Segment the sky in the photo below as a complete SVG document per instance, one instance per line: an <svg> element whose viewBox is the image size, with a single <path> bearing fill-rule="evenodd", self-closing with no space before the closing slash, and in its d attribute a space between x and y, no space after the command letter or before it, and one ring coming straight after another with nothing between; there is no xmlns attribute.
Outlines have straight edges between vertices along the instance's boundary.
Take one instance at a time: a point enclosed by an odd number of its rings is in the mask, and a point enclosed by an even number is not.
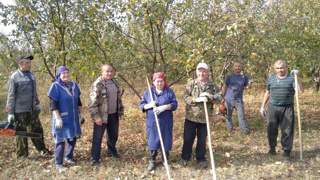
<svg viewBox="0 0 320 180"><path fill-rule="evenodd" d="M15 27L14 25L6 26L5 27L1 22L0 24L0 32L5 34L9 34ZM15 1L13 0L0 0L0 2L6 5L14 5L15 3ZM0 23L2 20L2 19L0 16Z"/></svg>

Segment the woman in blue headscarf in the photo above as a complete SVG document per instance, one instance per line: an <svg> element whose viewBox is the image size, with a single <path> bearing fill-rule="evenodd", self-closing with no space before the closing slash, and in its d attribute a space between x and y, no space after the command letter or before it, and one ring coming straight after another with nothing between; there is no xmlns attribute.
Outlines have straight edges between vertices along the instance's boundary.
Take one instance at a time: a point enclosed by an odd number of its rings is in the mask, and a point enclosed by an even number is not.
<svg viewBox="0 0 320 180"><path fill-rule="evenodd" d="M64 154L65 142L67 142L66 155L64 159L68 164L75 164L75 161L73 161L73 152L77 139L80 138L81 132L79 120L80 119L82 125L84 122L84 117L82 113L80 95L81 94L80 90L75 82L70 81L70 73L68 69L64 66L60 66L57 72L56 81L52 85L49 91L48 96L50 99L50 109L53 113L53 117L52 136L54 137L55 147L55 162L57 170L61 172L66 170L67 168L63 166L63 158Z"/></svg>

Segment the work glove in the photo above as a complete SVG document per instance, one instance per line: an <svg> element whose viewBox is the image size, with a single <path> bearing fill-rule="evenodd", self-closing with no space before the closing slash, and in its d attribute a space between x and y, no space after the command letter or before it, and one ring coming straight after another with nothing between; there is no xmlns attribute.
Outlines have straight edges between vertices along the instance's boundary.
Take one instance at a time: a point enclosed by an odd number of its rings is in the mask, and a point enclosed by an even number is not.
<svg viewBox="0 0 320 180"><path fill-rule="evenodd" d="M55 127L58 131L59 130L63 128L63 122L61 118L62 117L59 117L54 120L56 120L55 123Z"/></svg>
<svg viewBox="0 0 320 180"><path fill-rule="evenodd" d="M154 109L153 107L154 113L158 115L168 109L168 105L162 105L158 107L154 107Z"/></svg>
<svg viewBox="0 0 320 180"><path fill-rule="evenodd" d="M208 100L208 98L206 97L198 97L194 100L198 103L201 102L207 102Z"/></svg>
<svg viewBox="0 0 320 180"><path fill-rule="evenodd" d="M267 113L265 107L261 107L260 114L261 112L261 115L265 117Z"/></svg>
<svg viewBox="0 0 320 180"><path fill-rule="evenodd" d="M156 101L151 101L151 102L145 105L144 108L145 110L150 109L156 107Z"/></svg>
<svg viewBox="0 0 320 180"><path fill-rule="evenodd" d="M293 70L289 73L294 77L295 77L295 74L299 75L299 70Z"/></svg>
<svg viewBox="0 0 320 180"><path fill-rule="evenodd" d="M36 109L39 115L41 112L41 107L38 103L38 105L36 105Z"/></svg>
<svg viewBox="0 0 320 180"><path fill-rule="evenodd" d="M211 100L214 98L214 95L210 93L206 92L204 92L200 94L199 97L206 97Z"/></svg>
<svg viewBox="0 0 320 180"><path fill-rule="evenodd" d="M85 121L84 115L81 113L79 113L80 120L80 124L83 125Z"/></svg>
<svg viewBox="0 0 320 180"><path fill-rule="evenodd" d="M15 122L15 118L14 114L8 114L8 118L7 119L9 123L14 123Z"/></svg>

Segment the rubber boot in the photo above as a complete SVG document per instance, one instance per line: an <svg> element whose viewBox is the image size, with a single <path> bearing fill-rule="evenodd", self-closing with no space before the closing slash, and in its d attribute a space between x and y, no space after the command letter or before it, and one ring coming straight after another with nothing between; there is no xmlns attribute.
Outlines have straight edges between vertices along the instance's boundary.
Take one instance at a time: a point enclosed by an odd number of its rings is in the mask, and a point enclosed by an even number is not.
<svg viewBox="0 0 320 180"><path fill-rule="evenodd" d="M156 161L154 160L149 160L149 164L147 168L149 171L155 170L156 168Z"/></svg>
<svg viewBox="0 0 320 180"><path fill-rule="evenodd" d="M168 165L168 168L171 168L171 164L170 166L168 160L169 155L169 151L167 151L165 152ZM166 163L165 165L163 154L162 155L162 161L163 161L162 165L166 168Z"/></svg>
<svg viewBox="0 0 320 180"><path fill-rule="evenodd" d="M150 150L149 160L149 164L147 168L149 171L155 170L156 168L156 162L157 150Z"/></svg>

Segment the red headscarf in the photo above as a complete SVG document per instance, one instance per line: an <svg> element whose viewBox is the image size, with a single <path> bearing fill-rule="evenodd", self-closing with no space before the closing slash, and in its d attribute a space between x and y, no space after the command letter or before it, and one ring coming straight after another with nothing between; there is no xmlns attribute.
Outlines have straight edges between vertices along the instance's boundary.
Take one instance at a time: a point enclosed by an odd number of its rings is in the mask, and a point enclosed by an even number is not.
<svg viewBox="0 0 320 180"><path fill-rule="evenodd" d="M153 77L153 81L154 81L158 78L160 78L164 80L165 81L165 77L165 73L161 72L157 72L159 73L154 73ZM168 87L168 83L167 85L166 81L164 85L166 87Z"/></svg>

